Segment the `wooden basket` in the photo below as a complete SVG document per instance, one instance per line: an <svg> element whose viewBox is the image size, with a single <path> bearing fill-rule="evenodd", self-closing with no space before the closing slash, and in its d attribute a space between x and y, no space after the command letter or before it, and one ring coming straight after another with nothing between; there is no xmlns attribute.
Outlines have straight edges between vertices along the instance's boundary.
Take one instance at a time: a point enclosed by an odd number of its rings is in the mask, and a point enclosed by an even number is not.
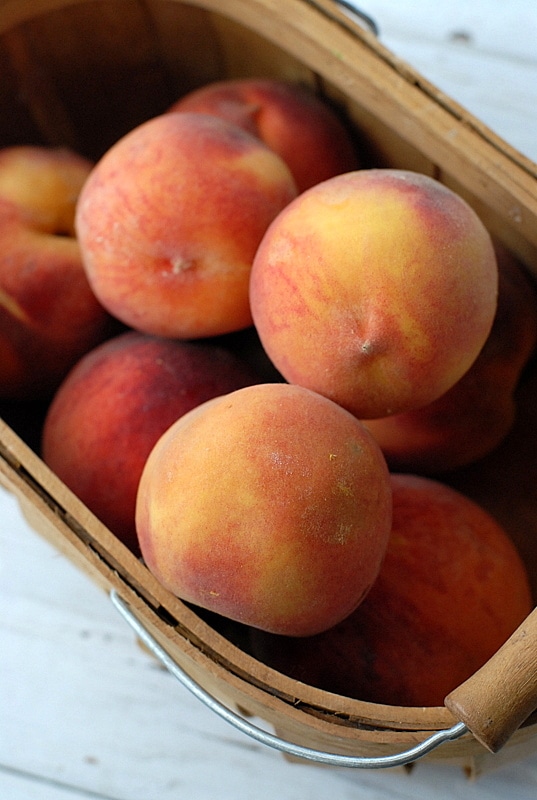
<svg viewBox="0 0 537 800"><path fill-rule="evenodd" d="M462 194L475 208L491 231L537 276L537 167L380 45L373 33L331 0L193 0L187 4L173 0L0 0L0 146L18 143L64 144L94 159L132 126L166 109L180 94L218 77L272 76L307 84L335 105L355 128L373 164L413 169L432 175ZM260 664L163 588L142 565L57 478L36 455L35 441L16 421L0 422L0 482L15 493L29 522L105 590L117 592L160 645L199 684L229 706L264 719L279 735L293 742L332 753L366 756L390 755L419 743L433 732L451 727L456 720L446 708L406 708L363 703L303 685ZM509 530L529 566L536 563L537 518L536 467L528 466L537 441L534 409L537 385L530 380L521 401L520 419L502 450L457 477L457 485L495 513ZM452 761L471 769L499 758L511 760L536 748L537 716L533 715L514 733L500 755L490 755L470 733L442 745L426 758ZM532 581L537 588L537 569L533 567Z"/></svg>

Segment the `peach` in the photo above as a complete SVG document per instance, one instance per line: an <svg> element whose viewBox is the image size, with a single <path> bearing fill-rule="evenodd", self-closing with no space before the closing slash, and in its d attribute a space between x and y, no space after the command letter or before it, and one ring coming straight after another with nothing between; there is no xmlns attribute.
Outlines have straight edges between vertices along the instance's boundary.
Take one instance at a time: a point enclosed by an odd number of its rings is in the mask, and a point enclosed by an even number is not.
<svg viewBox="0 0 537 800"><path fill-rule="evenodd" d="M219 335L251 325L248 291L249 274L256 249L271 220L296 194L296 186L287 165L262 142L231 123L208 115L192 113L167 113L137 126L112 146L96 164L81 193L77 207L76 228L90 285L103 305L116 317L130 327L146 333L174 338L193 338Z"/></svg>
<svg viewBox="0 0 537 800"><path fill-rule="evenodd" d="M20 399L32 396L49 397L71 367L81 355L109 336L115 328L110 316L97 300L87 281L74 231L75 203L92 165L78 154L68 150L25 145L6 148L0 151L0 393L3 399Z"/></svg>
<svg viewBox="0 0 537 800"><path fill-rule="evenodd" d="M92 162L69 149L27 145L19 145L0 149L0 197L14 203L24 210L26 217L33 227L44 232L73 237L75 207L81 189L93 166Z"/></svg>
<svg viewBox="0 0 537 800"><path fill-rule="evenodd" d="M84 356L70 372L57 391L45 417L41 447L43 459L69 488L133 551L138 550L135 526L135 499L142 470L151 449L167 427L193 408L211 398L256 382L257 376L254 370L225 348L205 342L181 342L128 331L107 341Z"/></svg>
<svg viewBox="0 0 537 800"><path fill-rule="evenodd" d="M523 371L535 350L537 339L537 292L533 281L521 265L506 250L499 253L499 291L497 312L491 332L482 350L473 365L451 389L431 404L408 412L374 420L365 420L364 423L378 441L391 469L401 471L416 471L429 474L454 470L484 457L501 443L513 426L517 409L516 392Z"/></svg>
<svg viewBox="0 0 537 800"><path fill-rule="evenodd" d="M299 192L336 175L360 168L357 150L348 128L333 108L310 89L298 84L270 78L243 78L215 81L190 92L173 104L170 110L212 114L234 123L260 139L283 158L293 174Z"/></svg>
<svg viewBox="0 0 537 800"><path fill-rule="evenodd" d="M256 253L251 275L250 295L252 315L265 351L286 380L324 394L362 419L381 417L428 404L445 392L472 366L490 332L497 304L498 270L491 237L476 213L461 197L434 179L406 170L372 169L342 174L315 186L295 198L270 225Z"/></svg>
<svg viewBox="0 0 537 800"><path fill-rule="evenodd" d="M532 604L527 573L518 552L504 530L485 510L463 495L432 479L403 474L392 476L393 500L393 528L380 574L364 602L342 622L323 634L307 638L279 637L252 630L251 641L254 654L269 665L297 679L335 693L377 703L410 706L441 706L446 695L478 669L506 640L532 609Z"/></svg>
<svg viewBox="0 0 537 800"><path fill-rule="evenodd" d="M301 636L321 632L346 616L363 600L378 573L388 539L391 516L391 486L385 461L373 438L353 415L328 399L306 389L284 383L267 383L248 387L201 405L172 425L156 444L146 463L138 489L136 522L141 552L148 567L163 585L181 598L237 622L276 632Z"/></svg>

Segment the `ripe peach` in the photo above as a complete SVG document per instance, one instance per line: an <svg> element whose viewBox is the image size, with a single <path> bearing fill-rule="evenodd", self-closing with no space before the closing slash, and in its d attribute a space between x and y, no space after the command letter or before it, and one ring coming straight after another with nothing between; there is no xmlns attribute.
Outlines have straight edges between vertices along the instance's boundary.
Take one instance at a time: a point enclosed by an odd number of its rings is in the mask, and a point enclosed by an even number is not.
<svg viewBox="0 0 537 800"><path fill-rule="evenodd" d="M333 692L377 703L411 706L442 705L445 696L480 667L514 631L531 610L532 604L527 573L518 553L508 535L486 511L463 495L432 479L402 474L392 476L393 498L393 527L385 558L378 578L364 602L346 619L329 631L307 639L277 637L253 631L251 636L253 652L261 660L299 680Z"/></svg>
<svg viewBox="0 0 537 800"><path fill-rule="evenodd" d="M295 179L299 192L338 174L357 169L359 165L357 150L348 129L334 110L311 90L297 84L274 79L244 78L216 81L201 87L185 95L173 104L170 110L212 114L230 121L262 140L287 163Z"/></svg>
<svg viewBox="0 0 537 800"><path fill-rule="evenodd" d="M491 237L472 208L454 192L426 175L401 170L373 169L342 174L311 188L290 203L270 225L257 251L251 275L250 298L254 322L267 353L279 371L290 382L318 391L362 418L381 417L427 404L448 390L472 365L490 332L496 308L498 271Z"/></svg>
<svg viewBox="0 0 537 800"><path fill-rule="evenodd" d="M430 474L456 469L478 460L496 448L512 428L516 412L516 391L521 375L537 345L537 292L533 281L523 268L509 253L502 251L499 257L499 291L497 312L493 326L485 345L473 365L451 389L431 404L411 411L374 420L365 420L364 423L378 441L391 469L399 471L417 471Z"/></svg>
<svg viewBox="0 0 537 800"><path fill-rule="evenodd" d="M386 463L373 438L355 417L324 397L303 388L282 383L268 383L245 388L206 403L179 419L160 439L148 458L139 485L136 518L140 547L147 566L164 586L185 600L233 620L275 632L301 636L321 632L346 616L362 601L378 573L388 539L391 516L391 489Z"/></svg>
<svg viewBox="0 0 537 800"><path fill-rule="evenodd" d="M296 195L296 185L284 161L260 141L231 123L204 114L168 113L142 123L112 146L95 166L80 195L77 208L76 227L90 284L103 305L125 324L146 333L177 338L213 336L251 325L248 295L248 283L252 261L261 237L276 214Z"/></svg>
<svg viewBox="0 0 537 800"><path fill-rule="evenodd" d="M91 169L90 163L72 151L27 145L6 148L0 152L0 398L20 399L32 396L49 397L78 357L112 334L113 322L91 290L83 268L79 248L74 235L74 213L78 194Z"/></svg>
<svg viewBox="0 0 537 800"><path fill-rule="evenodd" d="M33 228L48 233L73 237L75 207L81 189L93 166L92 162L69 149L27 145L19 145L0 149L0 197L14 203L24 211L26 218Z"/></svg>
<svg viewBox="0 0 537 800"><path fill-rule="evenodd" d="M56 392L45 419L42 440L43 459L74 493L132 550L138 550L134 519L136 492L144 464L151 449L166 428L191 409L211 398L256 382L257 376L253 370L225 348L206 342L181 342L128 331L111 339L84 356L71 371Z"/></svg>

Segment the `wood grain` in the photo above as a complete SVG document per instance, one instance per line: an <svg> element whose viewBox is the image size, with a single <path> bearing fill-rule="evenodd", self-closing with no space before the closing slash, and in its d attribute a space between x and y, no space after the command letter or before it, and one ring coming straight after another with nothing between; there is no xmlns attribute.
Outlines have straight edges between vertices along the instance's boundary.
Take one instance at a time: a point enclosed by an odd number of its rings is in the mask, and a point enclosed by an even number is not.
<svg viewBox="0 0 537 800"><path fill-rule="evenodd" d="M464 722L478 740L489 750L494 753L498 752L537 707L537 609L535 609L491 659L469 679L447 696L445 704L458 719Z"/></svg>

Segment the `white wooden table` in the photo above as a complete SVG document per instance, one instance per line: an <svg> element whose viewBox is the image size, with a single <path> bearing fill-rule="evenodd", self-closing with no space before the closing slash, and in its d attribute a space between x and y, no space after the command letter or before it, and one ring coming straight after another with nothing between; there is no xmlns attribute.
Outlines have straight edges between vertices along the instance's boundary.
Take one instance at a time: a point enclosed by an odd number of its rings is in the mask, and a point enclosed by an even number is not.
<svg viewBox="0 0 537 800"><path fill-rule="evenodd" d="M420 763L412 772L340 770L288 763L279 753L250 741L202 706L134 642L133 634L103 593L27 526L13 497L0 488L0 800L80 800L85 797L112 800L231 799L324 800L328 798L374 800L447 800L458 796L473 800L534 800L537 796L537 754L505 766L499 757L497 768L471 783L457 768ZM435 0L363 0L362 8L378 21L382 41L530 158L537 160L537 0L456 0L442 5Z"/></svg>

